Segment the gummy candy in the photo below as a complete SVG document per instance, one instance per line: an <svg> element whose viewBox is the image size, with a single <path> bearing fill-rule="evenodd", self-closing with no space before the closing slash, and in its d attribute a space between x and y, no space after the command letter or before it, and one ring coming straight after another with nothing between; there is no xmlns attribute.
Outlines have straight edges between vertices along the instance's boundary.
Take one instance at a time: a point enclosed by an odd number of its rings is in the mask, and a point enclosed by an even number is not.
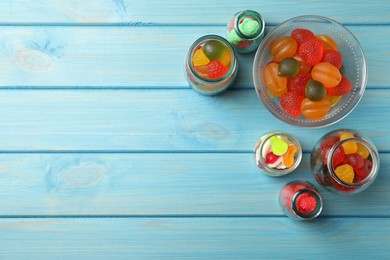
<svg viewBox="0 0 390 260"><path fill-rule="evenodd" d="M370 153L369 152L367 148L363 145L357 142L357 149L356 153L358 153L363 159L367 159Z"/></svg>
<svg viewBox="0 0 390 260"><path fill-rule="evenodd" d="M324 45L324 50L338 50L338 47L336 42L330 37L326 35L316 35L316 38L322 41Z"/></svg>
<svg viewBox="0 0 390 260"><path fill-rule="evenodd" d="M335 106L340 100L342 97L343 96L331 96L329 95L328 97L330 101L331 107Z"/></svg>
<svg viewBox="0 0 390 260"><path fill-rule="evenodd" d="M327 62L321 62L313 67L312 70L311 74L313 79L318 81L322 83L326 88L331 88L337 86L340 82L342 78L342 77L338 69L333 65Z"/></svg>
<svg viewBox="0 0 390 260"><path fill-rule="evenodd" d="M283 109L289 114L293 116L299 116L301 113L301 104L305 97L295 92L291 92L291 91L283 94L280 98L280 104Z"/></svg>
<svg viewBox="0 0 390 260"><path fill-rule="evenodd" d="M246 36L250 36L248 37L255 35L258 30L260 29L260 25L258 21L249 18L245 18L240 21L238 26L241 33Z"/></svg>
<svg viewBox="0 0 390 260"><path fill-rule="evenodd" d="M355 153L347 154L343 162L344 164L348 164L352 166L354 170L355 171L363 167L364 165L364 160L359 154Z"/></svg>
<svg viewBox="0 0 390 260"><path fill-rule="evenodd" d="M217 79L222 77L228 72L228 68L218 61L211 61L209 65L208 66L208 77L211 79Z"/></svg>
<svg viewBox="0 0 390 260"><path fill-rule="evenodd" d="M298 45L295 39L289 36L285 36L271 41L269 45L270 49L270 53L274 60L275 61L279 62L286 58L294 56L297 50Z"/></svg>
<svg viewBox="0 0 390 260"><path fill-rule="evenodd" d="M315 37L314 33L309 30L301 28L297 28L299 29L294 29L291 33L291 37L292 37L297 41L298 45L300 45L306 41L307 41Z"/></svg>
<svg viewBox="0 0 390 260"><path fill-rule="evenodd" d="M330 102L326 95L322 100L315 102L312 101L307 98L304 99L301 104L301 110L303 115L308 118L317 120L322 118L329 112L330 108Z"/></svg>
<svg viewBox="0 0 390 260"><path fill-rule="evenodd" d="M321 61L323 54L323 43L319 40L315 38L306 41L301 44L298 50L298 52L300 56L306 63L313 66L317 64Z"/></svg>
<svg viewBox="0 0 390 260"><path fill-rule="evenodd" d="M351 91L352 87L351 83L350 82L346 76L342 75L342 78L339 84L336 86L332 88L328 88L327 91L328 95L333 96L341 96Z"/></svg>
<svg viewBox="0 0 390 260"><path fill-rule="evenodd" d="M347 164L345 164L338 166L335 170L336 176L345 183L352 184L354 179L355 174L353 169L351 165Z"/></svg>
<svg viewBox="0 0 390 260"><path fill-rule="evenodd" d="M275 136L272 136L270 139L272 152L276 155L279 156L281 156L286 153L288 148L288 144L284 141Z"/></svg>
<svg viewBox="0 0 390 260"><path fill-rule="evenodd" d="M287 78L278 76L278 64L273 62L267 65L264 70L263 73L264 80L267 87L273 96L280 96L286 92L287 92Z"/></svg>
<svg viewBox="0 0 390 260"><path fill-rule="evenodd" d="M305 95L305 91L306 85L309 79L311 79L311 78L310 74L298 74L296 77L288 79L287 84L287 88L289 92L295 92L300 95L304 97Z"/></svg>
<svg viewBox="0 0 390 260"><path fill-rule="evenodd" d="M289 145L287 150L285 154L283 154L282 159L285 166L288 167L288 168L293 166L294 162L294 157L296 153L297 149L298 148L294 145Z"/></svg>
<svg viewBox="0 0 390 260"><path fill-rule="evenodd" d="M347 141L343 143L342 146L346 155L350 154L358 152L357 151L357 143L354 141ZM353 134L348 132L345 132L340 135L340 140L344 140L349 138L353 138L354 136Z"/></svg>
<svg viewBox="0 0 390 260"><path fill-rule="evenodd" d="M327 93L325 87L320 82L315 80L309 79L306 85L305 92L306 97L310 100L313 101L319 101L323 99L325 97Z"/></svg>
<svg viewBox="0 0 390 260"><path fill-rule="evenodd" d="M205 43L204 44L202 48L206 56L211 60L217 60L227 51L227 47L223 44L220 42L216 40L210 40Z"/></svg>
<svg viewBox="0 0 390 260"><path fill-rule="evenodd" d="M293 56L294 59L298 61L300 66L300 70L299 70L298 74L306 74L310 73L312 66L306 63L299 55L300 54L297 54Z"/></svg>
<svg viewBox="0 0 390 260"><path fill-rule="evenodd" d="M356 174L354 182L359 182L363 180L370 174L372 167L372 162L370 160L366 159L364 159L364 163L362 167L356 170L355 171Z"/></svg>
<svg viewBox="0 0 390 260"><path fill-rule="evenodd" d="M296 200L296 207L299 212L303 214L309 214L315 211L315 210L317 206L317 202L314 196L309 193L303 193L298 196Z"/></svg>
<svg viewBox="0 0 390 260"><path fill-rule="evenodd" d="M279 76L283 76L288 78L292 78L296 76L298 73L300 69L300 66L298 61L293 58L285 58L279 63L278 74Z"/></svg>
<svg viewBox="0 0 390 260"><path fill-rule="evenodd" d="M229 67L231 62L231 55L230 51L225 51L223 55L219 58L219 60L224 66Z"/></svg>
<svg viewBox="0 0 390 260"><path fill-rule="evenodd" d="M340 69L342 65L342 55L336 50L325 50L323 56L322 61L325 62L331 63L333 65L338 69Z"/></svg>
<svg viewBox="0 0 390 260"><path fill-rule="evenodd" d="M192 60L194 66L200 66L207 65L210 61L211 60L207 57L202 49L197 49L194 54Z"/></svg>
<svg viewBox="0 0 390 260"><path fill-rule="evenodd" d="M280 156L275 155L272 151L268 153L267 154L264 161L267 164L272 164L276 162L280 157Z"/></svg>

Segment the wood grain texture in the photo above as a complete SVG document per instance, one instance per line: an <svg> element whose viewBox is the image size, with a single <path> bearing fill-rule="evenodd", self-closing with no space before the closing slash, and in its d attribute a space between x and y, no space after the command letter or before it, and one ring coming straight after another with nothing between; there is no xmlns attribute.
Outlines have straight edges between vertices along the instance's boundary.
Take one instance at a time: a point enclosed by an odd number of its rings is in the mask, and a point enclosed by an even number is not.
<svg viewBox="0 0 390 260"><path fill-rule="evenodd" d="M252 151L254 144L261 135L274 129L280 129L292 133L300 140L305 151L310 151L319 138L330 130L340 128L351 128L361 131L376 144L381 151L390 151L390 143L382 141L390 139L389 122L384 119L389 117L390 111L387 103L390 97L389 91L376 89L366 91L362 101L351 114L338 123L324 129L303 129L286 125L272 116L262 105L254 90L229 91L217 97L204 97L191 90L177 90L173 91L157 90L122 90L118 91L104 90L52 90L48 91L20 90L0 90L0 135L3 139L0 145L0 151L107 151L130 151L134 152L153 151ZM380 127L372 122L382 122Z"/></svg>
<svg viewBox="0 0 390 260"><path fill-rule="evenodd" d="M224 36L225 26L191 27L173 26L143 27L72 27L54 26L32 27L16 27L9 26L0 28L0 88L122 88L190 88L184 76L184 65L186 53L193 42L200 37L207 34L217 34ZM362 45L365 52L368 66L368 87L383 88L389 87L390 75L387 71L387 66L390 62L390 53L388 49L390 42L390 26L350 26L349 28L356 36ZM254 53L239 56L239 74L232 88L253 88L253 77L252 68Z"/></svg>
<svg viewBox="0 0 390 260"><path fill-rule="evenodd" d="M297 171L285 177L275 178L267 176L256 167L252 154L157 154L1 154L0 159L0 201L0 216L146 216L158 216L165 215L182 217L183 216L284 216L278 204L278 194L284 184L295 179L308 180L318 187L324 201L324 208L322 216L345 216L356 217L360 216L390 217L389 207L390 195L389 186L390 154L381 154L382 163L378 177L372 186L364 192L350 197L330 193L318 185L311 172L309 164L309 154L305 154Z"/></svg>
<svg viewBox="0 0 390 260"><path fill-rule="evenodd" d="M98 0L90 1L68 0L40 0L32 2L27 0L16 1L9 0L0 2L0 22L5 23L69 23L96 24L119 23L126 25L159 24L225 24L237 10L250 9L256 10L262 14L268 23L277 23L298 15L311 14L326 16L338 20L343 23L390 23L390 6L386 1L376 0L368 2L363 0L349 0L341 2L336 0L330 0L325 2L318 0L299 2L292 0L270 1L255 1L245 0L238 3L230 1L222 2L215 0L200 3L196 1L187 1L169 0L162 2L157 0L147 1L121 0Z"/></svg>
<svg viewBox="0 0 390 260"><path fill-rule="evenodd" d="M334 258L340 259L345 258L362 259L369 255L374 259L386 259L390 257L389 245L390 219L360 218L352 218L342 219L338 218L320 219L314 222L295 222L285 218L190 218L182 219L172 218L133 219L123 218L100 219L1 219L0 228L4 235L0 241L2 245L0 252L4 258L16 258L41 259L45 257L53 258L134 259L295 259Z"/></svg>

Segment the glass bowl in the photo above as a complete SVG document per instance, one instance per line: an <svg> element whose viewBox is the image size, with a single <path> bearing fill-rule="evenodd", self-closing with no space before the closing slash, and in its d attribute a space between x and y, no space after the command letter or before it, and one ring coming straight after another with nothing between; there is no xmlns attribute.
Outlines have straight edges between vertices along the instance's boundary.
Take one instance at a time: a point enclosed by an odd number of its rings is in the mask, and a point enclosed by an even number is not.
<svg viewBox="0 0 390 260"><path fill-rule="evenodd" d="M282 23L269 32L260 44L255 56L253 68L253 78L256 91L260 99L268 110L278 119L290 125L308 128L318 128L328 126L339 121L348 115L356 106L362 97L367 83L367 69L365 56L361 46L353 34L343 26L335 21L325 17L309 15L292 18ZM263 71L265 67L272 59L270 55L270 50L268 46L271 41L284 36L289 36L292 31L298 28L304 28L310 30L316 35L322 34L330 36L338 45L338 50L342 55L343 59L344 75L350 80L352 87L350 92L342 96L341 100L331 108L329 112L321 119L311 119L307 118L302 115L295 117L285 112L280 105L279 98L271 95L266 86L263 77Z"/></svg>

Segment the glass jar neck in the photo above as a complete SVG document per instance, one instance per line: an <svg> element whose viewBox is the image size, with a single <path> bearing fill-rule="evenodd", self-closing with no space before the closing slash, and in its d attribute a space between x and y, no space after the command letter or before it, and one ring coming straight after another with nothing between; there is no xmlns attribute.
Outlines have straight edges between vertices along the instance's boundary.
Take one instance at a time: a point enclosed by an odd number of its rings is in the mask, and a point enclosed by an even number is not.
<svg viewBox="0 0 390 260"><path fill-rule="evenodd" d="M316 218L321 213L323 205L321 196L315 191L310 189L302 189L297 192L293 195L291 203L292 203L292 209L294 213L295 214L300 218L306 220L308 220ZM315 200L315 206L313 210L312 210L308 213L301 212L299 208L298 202L298 198L306 193L311 198Z"/></svg>
<svg viewBox="0 0 390 260"><path fill-rule="evenodd" d="M364 138L360 137L354 137L341 140L334 145L329 152L327 160L328 169L331 176L338 184L348 188L356 188L364 186L373 181L379 168L379 155L376 148L371 142ZM372 167L367 177L360 181L352 183L348 183L342 180L337 176L335 168L333 164L333 159L337 150L341 146L348 141L352 141L360 144L364 146L369 152L369 157L372 161Z"/></svg>
<svg viewBox="0 0 390 260"><path fill-rule="evenodd" d="M265 28L265 24L264 20L260 14L255 11L251 10L245 10L238 13L235 18L234 25L234 29L238 36L243 39L248 40L253 40L255 39L264 33ZM256 21L259 23L259 28L256 32L249 36L240 30L240 23L243 18L247 17Z"/></svg>

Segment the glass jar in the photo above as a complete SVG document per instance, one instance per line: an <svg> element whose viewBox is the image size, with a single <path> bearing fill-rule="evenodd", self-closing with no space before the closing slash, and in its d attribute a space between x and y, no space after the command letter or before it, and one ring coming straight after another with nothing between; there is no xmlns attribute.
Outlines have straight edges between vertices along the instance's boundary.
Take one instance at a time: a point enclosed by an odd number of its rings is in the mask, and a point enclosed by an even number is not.
<svg viewBox="0 0 390 260"><path fill-rule="evenodd" d="M302 150L301 146L299 142L295 137L288 133L280 131L272 131L265 134L256 142L254 150L254 155L257 166L266 174L272 176L282 176L292 172L297 168L301 160L302 156Z"/></svg>
<svg viewBox="0 0 390 260"><path fill-rule="evenodd" d="M261 15L257 12L252 10L245 10L235 14L233 18L229 21L227 32L227 39L232 45L238 53L248 53L253 51L257 49L261 41L264 37L265 26L265 22Z"/></svg>
<svg viewBox="0 0 390 260"><path fill-rule="evenodd" d="M322 203L322 199L316 188L309 182L300 180L296 180L288 183L282 188L279 194L279 202L280 206L286 215L291 218L295 220L310 220L316 218L321 213L323 205Z"/></svg>
<svg viewBox="0 0 390 260"><path fill-rule="evenodd" d="M237 75L238 65L234 51L231 45L222 37L215 35L206 35L195 41L190 48L187 54L185 66L186 77L192 88L201 94L206 95L215 95L227 89L232 83Z"/></svg>
<svg viewBox="0 0 390 260"><path fill-rule="evenodd" d="M361 192L370 186L374 181L378 173L380 163L378 151L374 144L367 138L363 137L361 134L354 130L348 129L338 129L328 133L321 138L314 147L312 151L310 160L311 168L318 183L330 191L342 194L353 194Z"/></svg>

